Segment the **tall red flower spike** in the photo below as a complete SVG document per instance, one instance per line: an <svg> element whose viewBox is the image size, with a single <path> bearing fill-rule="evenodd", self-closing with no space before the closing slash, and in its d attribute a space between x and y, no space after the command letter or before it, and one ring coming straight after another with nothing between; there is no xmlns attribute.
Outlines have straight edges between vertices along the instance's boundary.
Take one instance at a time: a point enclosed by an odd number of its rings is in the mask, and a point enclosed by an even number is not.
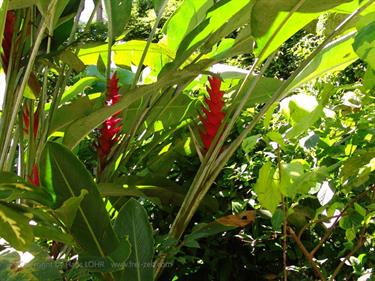
<svg viewBox="0 0 375 281"><path fill-rule="evenodd" d="M2 43L3 53L1 56L2 61L2 65L5 73L6 73L9 65L11 49L12 41L14 30L14 25L16 20L16 16L15 11L11 10L7 12L7 13Z"/></svg>
<svg viewBox="0 0 375 281"><path fill-rule="evenodd" d="M35 163L32 167L32 172L30 176L28 176L28 179L29 183L34 184L32 185L38 186L40 185L39 174L39 170L37 165Z"/></svg>
<svg viewBox="0 0 375 281"><path fill-rule="evenodd" d="M27 133L28 135L30 123L30 115L29 111L27 107L25 107L23 111L23 115L24 129L23 129L26 135ZM33 128L34 140L36 137L39 125L39 112L38 110L34 112Z"/></svg>
<svg viewBox="0 0 375 281"><path fill-rule="evenodd" d="M119 136L119 132L121 131L122 127L119 123L121 123L120 112L118 112L106 120L100 130L99 135L98 141L97 152L99 159L101 169L103 169L106 163L107 159L107 155L110 153L111 149L118 140ZM116 73L114 73L108 83L108 86L106 100L106 105L111 106L117 103L120 98L118 82L119 79L117 78Z"/></svg>
<svg viewBox="0 0 375 281"><path fill-rule="evenodd" d="M220 91L221 81L219 77L210 77L208 78L210 85L210 87L207 86L206 88L209 94L209 98L205 98L205 102L208 106L201 108L206 116L198 115L203 125L203 129L199 129L199 133L205 149L207 151L210 147L222 123L226 113L223 112L224 104L223 96L224 92Z"/></svg>

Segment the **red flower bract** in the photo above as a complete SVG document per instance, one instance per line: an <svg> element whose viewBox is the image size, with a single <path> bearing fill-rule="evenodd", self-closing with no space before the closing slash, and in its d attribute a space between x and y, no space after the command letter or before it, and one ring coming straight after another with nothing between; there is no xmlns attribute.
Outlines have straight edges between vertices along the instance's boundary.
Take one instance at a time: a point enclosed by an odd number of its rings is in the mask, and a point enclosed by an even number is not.
<svg viewBox="0 0 375 281"><path fill-rule="evenodd" d="M118 139L119 132L121 131L122 127L119 123L121 123L120 112L118 112L106 120L100 130L99 135L98 141L97 152L99 159L101 169L103 169L105 165L107 160L107 156ZM119 92L118 79L115 72L111 78L108 82L107 94L105 102L107 106L111 106L119 101L120 97Z"/></svg>
<svg viewBox="0 0 375 281"><path fill-rule="evenodd" d="M10 55L11 51L11 47L14 30L14 26L16 19L15 11L11 10L7 12L2 43L3 53L1 57L2 61L2 65L5 73L6 73L9 65Z"/></svg>
<svg viewBox="0 0 375 281"><path fill-rule="evenodd" d="M30 115L29 111L27 107L25 107L23 111L24 131L27 135L29 131L30 121ZM34 140L36 137L39 125L39 114L38 109L36 112L35 110L33 122L34 123L33 126Z"/></svg>
<svg viewBox="0 0 375 281"><path fill-rule="evenodd" d="M32 172L30 176L28 176L28 179L29 183L34 184L32 185L38 186L40 185L39 174L39 170L37 165L35 163L32 167Z"/></svg>
<svg viewBox="0 0 375 281"><path fill-rule="evenodd" d="M220 91L221 81L219 77L209 77L208 79L211 86L206 88L209 94L209 98L204 99L206 104L208 108L204 107L202 109L205 115L206 116L198 115L203 125L203 129L199 129L199 133L205 149L207 151L210 147L222 123L226 113L223 112L224 104L223 96L224 92Z"/></svg>

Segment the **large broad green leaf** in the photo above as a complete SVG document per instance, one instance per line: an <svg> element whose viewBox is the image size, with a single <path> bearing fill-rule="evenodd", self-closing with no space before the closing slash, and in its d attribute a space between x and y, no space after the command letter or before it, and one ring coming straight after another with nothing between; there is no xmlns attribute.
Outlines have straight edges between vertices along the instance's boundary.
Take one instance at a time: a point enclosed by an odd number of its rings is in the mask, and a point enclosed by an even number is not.
<svg viewBox="0 0 375 281"><path fill-rule="evenodd" d="M94 101L90 100L86 95L75 100L68 104L61 106L55 113L53 117L50 129L49 134L51 134L56 131L63 130L67 126L73 122L88 115L94 111Z"/></svg>
<svg viewBox="0 0 375 281"><path fill-rule="evenodd" d="M369 24L361 29L359 31L357 35L353 44L353 47L355 51L360 57L362 59L369 64L369 66L373 69L375 69L375 20Z"/></svg>
<svg viewBox="0 0 375 281"><path fill-rule="evenodd" d="M265 59L270 54L295 33L317 17L323 12L331 9L348 2L354 2L351 0L294 0L289 1L279 0L270 1L266 0L257 0L254 5L251 18L251 27L252 33L256 40L257 46L254 53L258 56L263 52L261 60ZM302 4L296 12L292 13L291 11L300 4ZM266 50L262 50L266 47Z"/></svg>
<svg viewBox="0 0 375 281"><path fill-rule="evenodd" d="M9 205L0 202L0 237L4 238L11 246L18 250L22 251L26 251L32 242L34 238L33 231L29 223L31 216L23 213L18 210L13 208Z"/></svg>
<svg viewBox="0 0 375 281"><path fill-rule="evenodd" d="M300 86L305 83L317 78L325 74L331 73L342 70L358 59L358 57L353 50L351 46L354 41L354 33L351 33L339 38L328 45L306 66L291 83L288 89L296 88Z"/></svg>
<svg viewBox="0 0 375 281"><path fill-rule="evenodd" d="M0 42L2 42L4 31L5 24L6 22L6 17L9 1L10 0L0 0ZM1 55L3 51L1 46L0 48L0 55Z"/></svg>
<svg viewBox="0 0 375 281"><path fill-rule="evenodd" d="M171 51L176 52L178 47L185 35L191 31L203 21L209 8L213 5L214 1L212 0L185 0L168 21L164 27L165 36L162 40Z"/></svg>
<svg viewBox="0 0 375 281"><path fill-rule="evenodd" d="M138 40L132 40L128 42L115 44L112 48L112 52L114 61L117 65L121 66L125 66L138 65L144 49L146 45L146 41ZM175 54L169 50L162 44L151 43L148 51L144 61L144 65L148 66L157 73L167 63L173 60ZM105 62L108 52L107 45L100 45L96 46L85 48L81 48L78 56L85 64L90 65L96 65L100 55Z"/></svg>
<svg viewBox="0 0 375 281"><path fill-rule="evenodd" d="M75 239L85 254L92 256L103 257L109 256L117 250L120 246L119 240L113 229L107 212L93 179L82 163L67 149L62 145L52 142L48 142L43 152L41 170L41 181L55 198L55 208L61 207L65 201L81 195L83 190L87 190L88 192L79 205L75 218L69 231Z"/></svg>
<svg viewBox="0 0 375 281"><path fill-rule="evenodd" d="M206 19L203 21L183 39L177 51L176 59L172 64L176 68L183 64L198 48L202 54L209 53L214 45L221 41L227 35L241 27L247 24L250 19L249 10L253 4L253 2L249 0L234 0L230 1L222 1L217 3L208 11Z"/></svg>
<svg viewBox="0 0 375 281"><path fill-rule="evenodd" d="M108 17L109 24L114 38L124 33L124 30L127 24L130 17L132 5L132 0L105 0L104 2Z"/></svg>
<svg viewBox="0 0 375 281"><path fill-rule="evenodd" d="M259 201L262 206L267 209L272 213L274 213L278 206L281 201L281 194L279 186L279 180L276 178L275 180L275 170L270 162L266 162L262 167L259 172L259 176L255 185L254 190L256 192Z"/></svg>
<svg viewBox="0 0 375 281"><path fill-rule="evenodd" d="M148 281L153 280L153 262L152 262L154 251L152 229L148 219L147 212L139 202L134 199L130 199L120 210L114 225L114 229L119 237L128 237L130 242L132 251L129 258L126 263L122 278L117 280Z"/></svg>

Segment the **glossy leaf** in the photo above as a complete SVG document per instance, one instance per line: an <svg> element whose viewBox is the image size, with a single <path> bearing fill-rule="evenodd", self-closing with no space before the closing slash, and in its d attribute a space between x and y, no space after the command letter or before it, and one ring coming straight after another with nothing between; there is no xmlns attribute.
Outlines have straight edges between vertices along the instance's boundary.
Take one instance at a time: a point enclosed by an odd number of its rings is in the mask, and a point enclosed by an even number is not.
<svg viewBox="0 0 375 281"><path fill-rule="evenodd" d="M69 101L74 98L81 93L87 88L91 86L100 79L96 78L98 77L83 77L74 84L68 88L67 89L63 94L62 98L60 103L62 104Z"/></svg>
<svg viewBox="0 0 375 281"><path fill-rule="evenodd" d="M275 170L270 162L266 162L262 167L259 172L259 176L255 185L254 190L258 197L260 204L265 208L274 213L277 207L281 201L281 193L279 188L278 179L274 180L275 174Z"/></svg>
<svg viewBox="0 0 375 281"><path fill-rule="evenodd" d="M132 249L130 256L126 263L123 275L125 279L137 281L144 281L153 280L153 263L152 261L154 253L152 230L150 223L148 221L148 217L146 211L138 201L134 199L129 199L127 203L120 210L114 225L114 229L119 237L129 237L129 239Z"/></svg>

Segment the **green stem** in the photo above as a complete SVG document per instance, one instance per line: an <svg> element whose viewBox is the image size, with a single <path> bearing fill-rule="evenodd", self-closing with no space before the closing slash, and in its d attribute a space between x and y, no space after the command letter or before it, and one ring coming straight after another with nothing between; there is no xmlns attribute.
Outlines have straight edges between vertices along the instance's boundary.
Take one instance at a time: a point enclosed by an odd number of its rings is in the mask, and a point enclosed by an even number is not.
<svg viewBox="0 0 375 281"><path fill-rule="evenodd" d="M28 62L21 84L16 93L15 103L13 109L9 123L5 131L5 139L0 156L0 170L3 169L5 160L6 160L6 156L11 139L13 127L14 127L18 111L20 107L24 92L34 65L35 59L39 50L40 45L44 36L44 33L47 27L48 22L45 19L50 17L51 13L56 6L57 0L53 0L49 5L46 18L43 18L42 22L40 27L31 53Z"/></svg>

